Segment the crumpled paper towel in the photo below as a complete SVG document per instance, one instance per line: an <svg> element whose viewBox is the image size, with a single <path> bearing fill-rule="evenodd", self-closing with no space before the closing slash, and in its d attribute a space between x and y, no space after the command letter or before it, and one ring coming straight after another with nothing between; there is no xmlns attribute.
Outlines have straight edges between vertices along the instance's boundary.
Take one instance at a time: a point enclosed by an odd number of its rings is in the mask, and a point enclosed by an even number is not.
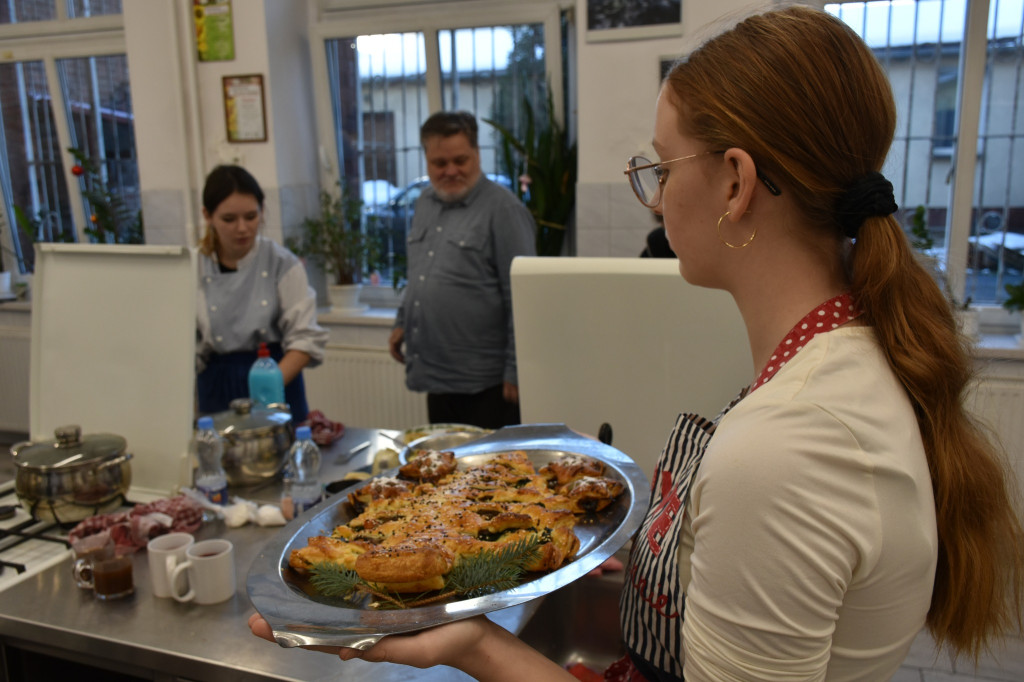
<svg viewBox="0 0 1024 682"><path fill-rule="evenodd" d="M259 505L255 502L236 497L232 498L232 503L227 505L218 505L211 502L200 491L190 488L184 488L181 492L223 520L229 528L236 528L251 522L263 527L284 525L286 520L280 508L276 505L269 504Z"/></svg>

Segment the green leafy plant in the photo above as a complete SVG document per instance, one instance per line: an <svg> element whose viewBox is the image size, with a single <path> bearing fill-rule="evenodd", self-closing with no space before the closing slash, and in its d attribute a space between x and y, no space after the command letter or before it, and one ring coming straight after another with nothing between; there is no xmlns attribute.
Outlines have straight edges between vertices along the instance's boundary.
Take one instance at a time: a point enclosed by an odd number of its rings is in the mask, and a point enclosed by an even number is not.
<svg viewBox="0 0 1024 682"><path fill-rule="evenodd" d="M320 195L320 214L304 219L301 236L286 239L286 245L297 255L308 258L333 276L333 284L340 285L359 283L368 274L379 267L386 252L383 236L374 218L368 218L368 224L364 230L361 223L363 201L349 192L344 182L339 182L339 192L336 196L324 190Z"/></svg>
<svg viewBox="0 0 1024 682"><path fill-rule="evenodd" d="M1002 307L1010 311L1024 311L1024 281L1020 284L1005 284L1004 289L1009 297L1002 302Z"/></svg>
<svg viewBox="0 0 1024 682"><path fill-rule="evenodd" d="M126 205L122 197L111 190L103 178L98 166L82 151L76 148L68 149L77 162L71 169L73 175L80 178L83 185L82 194L88 205L90 224L83 231L93 241L99 243L144 244L143 231L142 211L133 211Z"/></svg>
<svg viewBox="0 0 1024 682"><path fill-rule="evenodd" d="M933 276L943 289L951 306L955 310L967 311L971 308L972 299L969 295L965 300L959 301L953 291L948 278L939 266L937 260L928 252L935 247L934 240L927 226L927 208L923 205L917 205L910 219L911 246L921 253L925 265L931 269Z"/></svg>
<svg viewBox="0 0 1024 682"><path fill-rule="evenodd" d="M923 205L918 205L915 210L911 218L910 225L910 230L912 237L911 243L914 248L920 251L928 251L934 247L934 241L927 227L927 208Z"/></svg>
<svg viewBox="0 0 1024 682"><path fill-rule="evenodd" d="M517 196L524 200L536 223L536 245L538 255L556 256L560 254L565 235L575 204L575 188L577 177L577 144L569 138L568 131L556 120L550 86L547 88L546 107L539 109L525 95L521 101L522 130L519 134L494 119L482 119L500 133L502 156L506 174L514 181Z"/></svg>
<svg viewBox="0 0 1024 682"><path fill-rule="evenodd" d="M412 608L454 597L473 598L512 588L518 585L525 571L523 567L538 559L541 540L536 534L516 541L461 559L445 577L445 588L434 594L422 594L409 597L385 591L379 586L361 579L354 571L329 562L318 562L312 566L310 581L314 588L324 596L338 597L355 604L369 594L379 600L372 605L379 608Z"/></svg>

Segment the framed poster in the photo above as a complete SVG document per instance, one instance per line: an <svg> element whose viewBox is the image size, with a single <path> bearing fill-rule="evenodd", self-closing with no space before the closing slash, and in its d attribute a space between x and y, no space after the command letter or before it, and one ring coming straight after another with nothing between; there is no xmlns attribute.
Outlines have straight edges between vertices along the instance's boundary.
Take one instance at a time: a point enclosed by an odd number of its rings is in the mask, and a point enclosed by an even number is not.
<svg viewBox="0 0 1024 682"><path fill-rule="evenodd" d="M265 142L267 138L263 81L262 75L223 76L223 89L228 143L252 142Z"/></svg>
<svg viewBox="0 0 1024 682"><path fill-rule="evenodd" d="M193 16L195 27L197 56L200 62L217 61L229 61L234 59L234 39L231 0L193 0Z"/></svg>
<svg viewBox="0 0 1024 682"><path fill-rule="evenodd" d="M632 0L625 2L618 0L587 0L584 4L584 25L586 29L586 38L588 42L594 42L682 36L681 0Z"/></svg>

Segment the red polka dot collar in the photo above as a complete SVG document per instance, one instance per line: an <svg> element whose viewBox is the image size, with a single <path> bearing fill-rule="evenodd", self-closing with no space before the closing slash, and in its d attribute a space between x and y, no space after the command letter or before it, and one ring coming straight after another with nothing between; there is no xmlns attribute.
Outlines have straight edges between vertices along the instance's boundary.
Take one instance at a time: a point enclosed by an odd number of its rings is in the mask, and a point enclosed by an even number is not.
<svg viewBox="0 0 1024 682"><path fill-rule="evenodd" d="M815 336L821 333L830 331L858 317L862 312L855 306L850 293L843 293L819 305L801 319L785 337L772 354L768 362L751 388L751 392L770 380L781 368Z"/></svg>

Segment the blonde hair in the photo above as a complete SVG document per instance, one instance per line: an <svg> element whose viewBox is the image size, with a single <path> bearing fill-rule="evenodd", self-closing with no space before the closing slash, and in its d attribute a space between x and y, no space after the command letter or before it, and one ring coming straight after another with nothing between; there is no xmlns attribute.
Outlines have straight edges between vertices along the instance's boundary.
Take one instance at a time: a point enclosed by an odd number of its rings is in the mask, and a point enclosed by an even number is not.
<svg viewBox="0 0 1024 682"><path fill-rule="evenodd" d="M958 333L949 302L931 275L918 263L902 228L892 216L867 218L863 223L847 258L851 292L875 331L889 364L912 401L927 454L935 499L939 545L938 565L927 624L939 646L949 645L954 653L977 657L993 638L1021 628L1024 533L1012 504L1009 474L999 452L963 405L974 366L968 348ZM676 64L666 78L666 88L680 112L680 129L714 149L745 148L760 170L787 189L800 210L842 249L846 249L835 207L846 187L882 167L893 137L897 110L885 73L863 41L840 20L822 11L795 6L747 18Z"/></svg>

